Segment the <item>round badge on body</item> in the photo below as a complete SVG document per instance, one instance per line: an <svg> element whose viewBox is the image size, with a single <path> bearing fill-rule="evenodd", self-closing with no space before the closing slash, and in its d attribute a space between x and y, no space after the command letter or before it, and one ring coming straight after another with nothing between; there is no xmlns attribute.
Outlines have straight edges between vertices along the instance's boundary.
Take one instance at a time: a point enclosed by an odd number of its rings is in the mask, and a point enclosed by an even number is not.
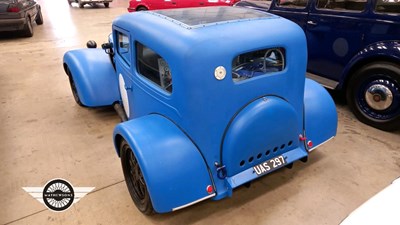
<svg viewBox="0 0 400 225"><path fill-rule="evenodd" d="M225 78L226 74L226 69L222 66L218 66L215 70L214 75L217 80L221 80Z"/></svg>

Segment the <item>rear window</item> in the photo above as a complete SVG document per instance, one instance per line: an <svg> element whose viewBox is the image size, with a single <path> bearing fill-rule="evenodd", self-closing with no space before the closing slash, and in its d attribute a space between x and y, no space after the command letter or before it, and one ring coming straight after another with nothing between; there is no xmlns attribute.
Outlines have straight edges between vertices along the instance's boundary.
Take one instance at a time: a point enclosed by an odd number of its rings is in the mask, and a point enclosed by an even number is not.
<svg viewBox="0 0 400 225"><path fill-rule="evenodd" d="M160 55L151 49L138 42L136 42L137 65L137 69L138 73L147 79L151 81L162 89L170 93L172 92L172 77L169 65Z"/></svg>
<svg viewBox="0 0 400 225"><path fill-rule="evenodd" d="M366 7L367 3L367 0L318 0L317 4L317 8L322 9L327 9L341 11L364 11Z"/></svg>
<svg viewBox="0 0 400 225"><path fill-rule="evenodd" d="M240 81L264 75L272 74L280 71L284 70L285 66L285 50L282 48L270 48L268 49L259 50L242 54L234 58L232 62L232 77L235 82Z"/></svg>
<svg viewBox="0 0 400 225"><path fill-rule="evenodd" d="M400 14L400 1L396 0L378 0L376 5L375 7L375 11L379 13L397 14Z"/></svg>

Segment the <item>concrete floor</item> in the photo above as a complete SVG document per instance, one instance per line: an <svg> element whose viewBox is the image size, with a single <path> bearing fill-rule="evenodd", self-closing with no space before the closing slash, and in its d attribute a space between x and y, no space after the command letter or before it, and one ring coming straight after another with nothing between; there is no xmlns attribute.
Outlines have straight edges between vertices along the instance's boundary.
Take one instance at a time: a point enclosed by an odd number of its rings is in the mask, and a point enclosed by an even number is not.
<svg viewBox="0 0 400 225"><path fill-rule="evenodd" d="M177 212L149 217L142 215L135 207L126 188L119 159L115 153L112 142L112 132L119 119L113 109L92 109L82 108L75 104L62 65L63 54L69 50L84 47L87 40L92 39L100 43L105 42L111 30L111 21L119 15L127 12L128 0L114 0L109 9L104 7L79 9L76 4L71 8L66 1L39 0L42 6L45 23L41 26L34 26L35 35L31 38L16 38L11 35L0 34L0 163L0 224L190 224L305 224L310 225L337 224L359 205L383 188L400 175L400 131L392 133L383 132L367 126L357 121L340 99L336 98L339 121L338 136L312 153L308 163L296 163L292 170L284 169L259 179L249 188L242 187L235 190L232 198L218 201L206 201ZM96 189L65 212L57 213L48 210L21 188L28 186L42 186L52 178L63 178L80 187L96 187Z"/></svg>

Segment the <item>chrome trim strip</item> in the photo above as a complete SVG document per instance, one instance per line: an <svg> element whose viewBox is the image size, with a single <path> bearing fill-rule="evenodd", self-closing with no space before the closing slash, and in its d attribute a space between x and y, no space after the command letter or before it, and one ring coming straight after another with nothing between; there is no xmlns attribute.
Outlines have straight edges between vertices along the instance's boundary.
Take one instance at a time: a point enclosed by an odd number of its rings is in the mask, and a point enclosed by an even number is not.
<svg viewBox="0 0 400 225"><path fill-rule="evenodd" d="M216 194L217 193L213 193L213 194L206 196L202 198L189 203L178 207L172 209L172 211L174 211L190 206L199 202L210 198L215 196Z"/></svg>
<svg viewBox="0 0 400 225"><path fill-rule="evenodd" d="M339 83L339 82L332 80L307 72L306 75L306 77L311 79L319 83L325 87L329 89L336 89Z"/></svg>
<svg viewBox="0 0 400 225"><path fill-rule="evenodd" d="M310 152L314 150L318 147L324 144L334 138L336 136L332 136L332 137L323 142L316 146L308 150L308 152Z"/></svg>

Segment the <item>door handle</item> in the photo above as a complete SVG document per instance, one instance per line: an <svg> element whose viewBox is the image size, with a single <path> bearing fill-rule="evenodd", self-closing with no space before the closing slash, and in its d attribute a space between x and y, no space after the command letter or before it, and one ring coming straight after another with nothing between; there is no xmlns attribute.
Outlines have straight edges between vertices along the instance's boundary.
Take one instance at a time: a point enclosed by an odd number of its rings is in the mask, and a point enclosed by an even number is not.
<svg viewBox="0 0 400 225"><path fill-rule="evenodd" d="M126 86L125 84L125 89L128 91L132 91L132 86Z"/></svg>
<svg viewBox="0 0 400 225"><path fill-rule="evenodd" d="M307 20L307 24L314 26L318 24L317 23L313 21L309 20L308 22Z"/></svg>

